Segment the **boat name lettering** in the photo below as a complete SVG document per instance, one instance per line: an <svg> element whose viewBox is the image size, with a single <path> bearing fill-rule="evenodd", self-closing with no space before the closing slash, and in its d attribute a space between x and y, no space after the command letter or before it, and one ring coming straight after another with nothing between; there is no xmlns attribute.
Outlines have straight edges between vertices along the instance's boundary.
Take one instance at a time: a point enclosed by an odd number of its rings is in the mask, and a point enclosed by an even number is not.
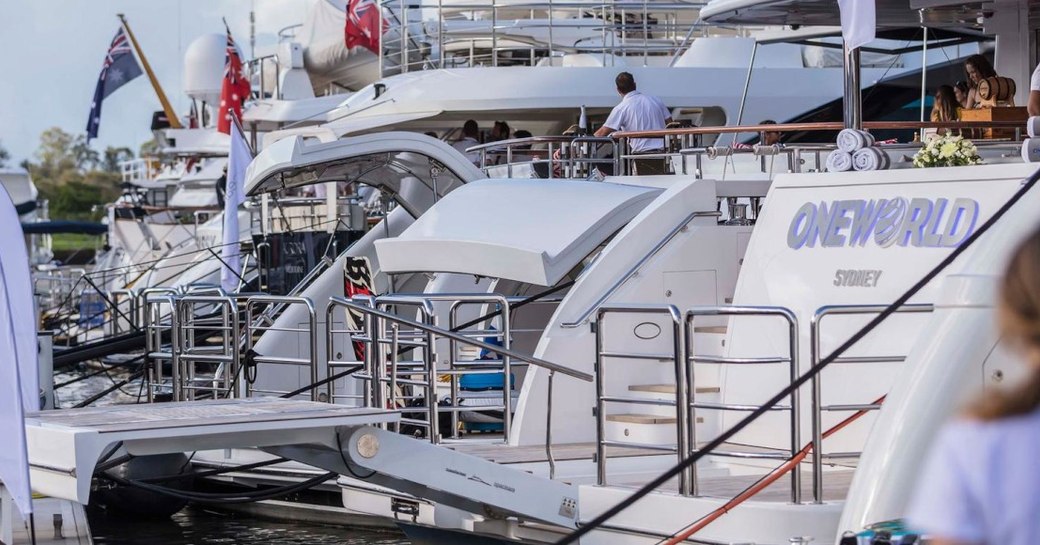
<svg viewBox="0 0 1040 545"><path fill-rule="evenodd" d="M796 250L806 247L862 247L872 240L878 247L903 246L942 248L954 248L964 242L975 230L980 208L977 200L966 198L910 198L896 197L889 199L859 199L807 202L800 207L792 219L787 236L788 247Z"/></svg>
<svg viewBox="0 0 1040 545"><path fill-rule="evenodd" d="M876 287L883 271L879 270L839 269L835 271L833 285L839 287Z"/></svg>

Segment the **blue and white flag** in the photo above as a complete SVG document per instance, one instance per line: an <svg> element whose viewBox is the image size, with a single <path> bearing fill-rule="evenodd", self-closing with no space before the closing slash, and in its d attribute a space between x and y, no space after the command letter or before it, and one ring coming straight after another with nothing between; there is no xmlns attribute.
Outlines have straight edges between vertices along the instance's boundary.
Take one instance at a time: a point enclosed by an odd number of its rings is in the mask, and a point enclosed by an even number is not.
<svg viewBox="0 0 1040 545"><path fill-rule="evenodd" d="M26 515L32 512L32 508L24 413L40 409L40 393L38 385L38 362L35 313L28 255L18 214L8 193L0 187L0 353L5 355L0 361L0 437L4 438L4 446L0 450L0 481L8 489L21 514Z"/></svg>
<svg viewBox="0 0 1040 545"><path fill-rule="evenodd" d="M92 102L86 131L88 140L97 136L100 121L102 100L129 81L141 75L142 71L131 49L130 44L124 29L120 27L111 43L103 64Z"/></svg>
<svg viewBox="0 0 1040 545"><path fill-rule="evenodd" d="M876 35L876 9L875 0L838 0L843 40L850 50L863 46L873 41Z"/></svg>
<svg viewBox="0 0 1040 545"><path fill-rule="evenodd" d="M230 131L230 146L226 178L225 205L223 223L223 243L221 252L224 263L221 273L221 285L226 292L231 293L238 291L240 269L239 226L238 207L245 201L244 188L246 171L252 159L252 153L242 133L237 120L232 120Z"/></svg>

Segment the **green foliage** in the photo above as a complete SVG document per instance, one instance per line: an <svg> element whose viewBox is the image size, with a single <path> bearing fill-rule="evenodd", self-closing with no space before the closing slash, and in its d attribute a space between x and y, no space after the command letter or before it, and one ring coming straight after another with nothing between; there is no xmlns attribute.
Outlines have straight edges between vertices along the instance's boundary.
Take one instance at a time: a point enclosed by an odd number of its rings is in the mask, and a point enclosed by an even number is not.
<svg viewBox="0 0 1040 545"><path fill-rule="evenodd" d="M70 135L56 126L44 131L33 161L26 161L23 165L29 171L43 198L50 201L50 214L53 219L98 220L103 212L99 206L114 200L120 195L119 161L133 159L133 152L128 148L107 147L103 156L89 146L84 135Z"/></svg>
<svg viewBox="0 0 1040 545"><path fill-rule="evenodd" d="M6 167L7 163L10 159L9 153L0 143L0 168Z"/></svg>

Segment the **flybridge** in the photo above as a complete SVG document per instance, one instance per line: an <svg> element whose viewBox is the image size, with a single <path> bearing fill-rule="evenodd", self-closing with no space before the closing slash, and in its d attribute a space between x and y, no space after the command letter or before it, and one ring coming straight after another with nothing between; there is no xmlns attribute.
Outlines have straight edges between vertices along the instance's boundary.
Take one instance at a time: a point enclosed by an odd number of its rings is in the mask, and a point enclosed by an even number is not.
<svg viewBox="0 0 1040 545"><path fill-rule="evenodd" d="M796 250L806 247L861 247L870 242L880 247L901 246L948 248L957 247L974 232L979 214L979 203L973 199L965 198L948 199L912 198L897 197L889 199L860 199L807 202L800 207L792 219L787 236L788 247Z"/></svg>

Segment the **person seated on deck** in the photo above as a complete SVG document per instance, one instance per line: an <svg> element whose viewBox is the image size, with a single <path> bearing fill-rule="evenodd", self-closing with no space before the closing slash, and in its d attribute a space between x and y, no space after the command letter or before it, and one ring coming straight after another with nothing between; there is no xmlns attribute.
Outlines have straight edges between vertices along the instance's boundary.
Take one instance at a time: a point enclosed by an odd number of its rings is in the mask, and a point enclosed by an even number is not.
<svg viewBox="0 0 1040 545"><path fill-rule="evenodd" d="M475 120L470 119L465 122L462 128L463 137L455 142L453 146L456 150L465 155L468 160L478 167L480 166L480 152L466 152L467 148L479 145L479 126Z"/></svg>
<svg viewBox="0 0 1040 545"><path fill-rule="evenodd" d="M781 132L779 131L770 131L766 130L759 133L759 140L757 144L751 145L741 142L733 144L734 149L748 150L753 149L755 145L767 146L771 146L776 144L780 144ZM776 125L777 121L770 119L766 119L758 123L758 125Z"/></svg>
<svg viewBox="0 0 1040 545"><path fill-rule="evenodd" d="M661 130L672 121L670 112L659 98L639 92L632 74L623 71L615 79L616 90L623 97L621 102L613 108L606 121L595 133L595 137L605 137L617 131L638 131ZM638 155L664 153L664 140L660 138L632 138L629 142L632 153ZM637 159L633 161L635 175L666 174L666 164L664 159Z"/></svg>
<svg viewBox="0 0 1040 545"><path fill-rule="evenodd" d="M961 108L967 107L967 103L969 92L969 86L965 81L961 80L956 82L953 87L956 101L958 106Z"/></svg>
<svg viewBox="0 0 1040 545"><path fill-rule="evenodd" d="M940 85L936 91L930 118L932 122L955 122L959 120L958 104L956 99L954 87L947 85ZM939 135L945 135L949 133L958 133L956 129L941 129L934 129L926 130L926 135L931 131Z"/></svg>
<svg viewBox="0 0 1040 545"><path fill-rule="evenodd" d="M979 107L980 101L978 94L978 86L981 81L987 78L997 76L996 72L987 58L979 54L975 54L967 58L964 64L969 86L969 92L964 108L975 108Z"/></svg>

